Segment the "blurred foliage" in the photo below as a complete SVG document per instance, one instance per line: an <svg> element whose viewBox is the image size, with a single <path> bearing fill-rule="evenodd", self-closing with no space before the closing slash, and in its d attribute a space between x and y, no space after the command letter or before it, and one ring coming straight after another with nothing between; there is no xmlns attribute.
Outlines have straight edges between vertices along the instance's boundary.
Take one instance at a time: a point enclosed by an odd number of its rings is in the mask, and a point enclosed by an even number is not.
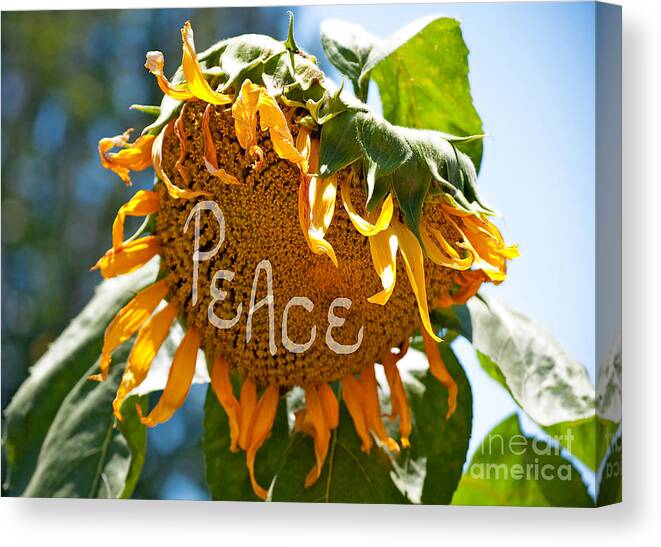
<svg viewBox="0 0 661 547"><path fill-rule="evenodd" d="M6 407L29 369L91 297L100 276L87 270L110 244L110 227L117 209L130 195L116 176L100 167L96 146L99 138L119 134L129 127L141 128L150 121L145 115L127 108L133 103L158 104L162 95L143 65L147 50L162 50L166 57L166 72L173 72L182 59L179 30L186 19L192 20L200 50L222 38L251 31L284 38L288 21L285 8L224 9L184 9L45 12L14 12L2 14L2 245L2 409ZM202 409L205 387L194 387L186 406L169 423L150 431L147 461L134 497L205 497L201 448ZM133 177L136 187L150 186L153 175L148 170Z"/></svg>

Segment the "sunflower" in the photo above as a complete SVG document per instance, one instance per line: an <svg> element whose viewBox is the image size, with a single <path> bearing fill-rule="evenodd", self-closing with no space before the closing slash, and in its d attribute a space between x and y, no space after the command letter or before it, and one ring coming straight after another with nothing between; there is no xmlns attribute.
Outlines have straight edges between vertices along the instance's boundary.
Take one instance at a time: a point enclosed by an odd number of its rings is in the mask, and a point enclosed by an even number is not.
<svg viewBox="0 0 661 547"><path fill-rule="evenodd" d="M120 421L123 400L145 379L154 358L176 320L184 326L185 334L175 353L164 390L154 409L139 418L149 427L167 421L185 400L192 381L199 349L208 361L212 388L229 419L232 451L244 450L254 493L265 500L268 491L254 479L255 456L270 434L280 398L297 385L304 389L305 407L296 413L294 428L313 438L316 464L307 474L306 487L320 478L332 431L338 426L340 401L345 404L365 452L377 446L394 454L409 446L412 418L397 364L419 330L433 375L448 389L448 418L456 407L457 387L441 359L439 330L430 320L430 310L467 302L485 282L501 283L505 278L507 261L517 255L516 247L506 245L471 184L474 170L449 136L393 127L332 84L318 68L314 58L299 50L293 39L284 42L253 35L225 40L198 56L190 23L182 27L183 63L171 81L165 75L163 53L149 51L146 64L164 95L158 119L132 142L131 131L99 141L100 162L130 186L130 172L154 168L154 189L138 191L118 212L112 228L112 246L95 265L105 279L128 273L160 256L159 277L122 308L106 329L97 381L107 379L114 349L136 336L112 408ZM375 369L382 365L391 395L391 420L398 421L399 439L390 438L382 418ZM370 150L385 150L389 133L402 136L411 148L402 152L398 168L385 171ZM125 240L124 224L127 216L148 217L139 233ZM424 141L446 159L434 164L414 153ZM241 378L239 393L233 390L232 374ZM424 180L424 192L407 192Z"/></svg>

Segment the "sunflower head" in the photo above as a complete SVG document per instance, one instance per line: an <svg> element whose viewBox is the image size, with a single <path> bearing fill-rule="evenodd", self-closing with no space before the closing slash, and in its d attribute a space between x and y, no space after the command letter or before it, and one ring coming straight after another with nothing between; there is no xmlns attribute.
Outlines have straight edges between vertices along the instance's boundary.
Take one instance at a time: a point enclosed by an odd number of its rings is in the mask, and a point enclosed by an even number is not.
<svg viewBox="0 0 661 547"><path fill-rule="evenodd" d="M165 95L156 120L132 143L129 132L99 141L101 163L130 185L130 171L154 168L154 189L138 191L119 211L112 228L112 246L95 266L105 278L127 273L160 256L160 275L121 310L106 330L99 379L107 377L113 349L137 334L114 404L119 420L123 399L145 378L152 360L176 319L186 327L185 335L175 355L164 392L155 408L141 418L149 427L168 420L185 399L192 380L198 351L203 350L210 368L211 386L229 418L232 450L244 450L255 493L264 499L268 492L254 479L255 454L269 435L280 396L295 385L305 388L305 408L297 413L293 427L314 438L316 464L305 481L308 486L319 477L339 415L339 400L345 403L366 452L375 444L394 453L408 446L412 419L396 363L405 355L411 337L420 330L432 373L448 389L449 415L456 404L457 391L438 350L439 335L430 318L430 310L466 302L486 282L500 283L505 279L507 261L517 255L516 247L507 246L476 191L476 172L469 158L458 149L462 141L474 139L393 126L327 80L312 57L299 50L291 30L285 43L254 34L225 40L197 55L190 23L182 28L182 64L171 80L166 77L163 53L149 51L145 65ZM399 419L400 443L390 437L382 421L374 365L382 365L391 393L391 419ZM125 240L124 223L127 216L148 216L147 230ZM232 390L231 374L241 377L241 391Z"/></svg>

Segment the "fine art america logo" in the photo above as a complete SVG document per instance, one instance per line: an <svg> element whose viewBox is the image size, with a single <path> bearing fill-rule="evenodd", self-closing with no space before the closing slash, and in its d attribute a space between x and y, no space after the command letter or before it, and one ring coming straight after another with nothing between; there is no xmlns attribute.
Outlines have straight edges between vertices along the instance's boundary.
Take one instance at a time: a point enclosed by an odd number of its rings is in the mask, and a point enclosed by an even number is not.
<svg viewBox="0 0 661 547"><path fill-rule="evenodd" d="M184 227L184 233L188 231L190 224L194 221L194 237L192 291L192 306L198 305L198 289L199 263L209 260L219 252L225 239L226 229L225 218L219 205L213 201L201 201L192 208ZM267 258L256 265L246 322L246 343L250 342L252 336L253 314L266 305L269 313L269 349L272 356L277 353L273 285L273 271L271 263ZM232 329L239 321L243 312L243 304L239 302L234 317L229 319L219 317L214 310L216 304L224 300L228 295L227 291L221 287L223 283L231 283L235 275L234 271L221 269L215 272L210 282L210 292L211 300L208 307L208 319L217 329ZM354 344L341 344L335 340L333 333L344 325L346 319L335 314L338 308L350 310L352 302L350 298L337 297L331 303L328 310L328 323L325 333L325 343L335 354L344 355L354 353L361 346L365 327L360 326ZM288 315L293 307L301 307L309 313L313 310L314 304L308 297L296 296L290 299L284 308L281 325L281 339L283 347L291 353L305 353L313 344L317 335L317 326L312 324L308 341L293 341L288 334ZM219 231L218 241L210 250L200 251L201 217L203 210L214 217L218 225ZM257 289L261 277L266 277L266 296L257 301Z"/></svg>
<svg viewBox="0 0 661 547"><path fill-rule="evenodd" d="M561 457L561 444L571 453L571 445L574 439L573 433L569 429L566 434L553 436L558 442L557 446L553 446L542 440L528 437L522 434L504 436L499 434L489 434L478 451L468 470L469 475L475 480L553 481L557 480L564 481L572 480L572 465Z"/></svg>

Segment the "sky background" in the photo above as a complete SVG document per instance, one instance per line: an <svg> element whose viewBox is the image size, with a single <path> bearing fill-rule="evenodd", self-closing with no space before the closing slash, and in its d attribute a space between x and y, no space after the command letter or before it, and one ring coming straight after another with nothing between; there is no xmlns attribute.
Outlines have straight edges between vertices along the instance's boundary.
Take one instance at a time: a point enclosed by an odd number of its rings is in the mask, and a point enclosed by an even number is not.
<svg viewBox="0 0 661 547"><path fill-rule="evenodd" d="M82 28L65 24L78 15L59 12L48 15L59 20L54 36L40 34L33 42L23 40L21 53L11 50L15 33L28 32L40 14L3 15L2 100L3 249L2 280L3 371L3 407L24 376L26 370L88 298L98 279L82 270L75 277L47 278L44 272L57 270L57 261L68 260L86 265L106 246L112 215L126 198L120 183L99 167L95 144L101 137L120 133L125 127L145 124L142 115L125 110L132 103L153 103L156 92L153 78L142 68L145 50L163 49L172 69L180 54L179 29L185 20L191 18L199 51L221 38L244 32L269 32L284 39L287 26L286 7L255 10L174 10L94 13ZM508 242L518 242L522 256L512 262L506 283L486 290L542 324L594 376L594 256L594 7L591 3L477 4L294 7L298 45L317 56L326 72L339 81L339 76L324 58L319 41L319 24L328 17L349 19L383 38L417 18L435 13L459 18L469 53L471 92L488 136L479 181L481 196L503 216L498 221ZM482 371L467 343L456 345L471 382L475 404L470 454L497 423L517 409L506 392ZM205 387L194 387L183 411L176 414L171 421L150 431L150 451L165 460L174 459L179 446L200 434L200 415ZM148 456L142 493L146 496L151 475L160 498L205 498L207 494L187 470L200 463L201 453L193 452L157 482L158 466ZM71 40L60 61L64 86L77 77L72 99L64 99L57 88L43 90L38 103L30 100L43 73L26 69L32 55L50 55L67 33L82 32L84 44ZM25 241L31 234L18 231L30 214L38 216L40 229L55 235L27 253ZM28 314L35 291L43 291L56 318ZM76 212L66 216L58 207L57 196L76 204ZM102 76L90 77L92 69L110 72L108 88L101 88ZM64 146L75 147L77 165L61 156ZM31 147L10 155L21 138L31 141ZM137 186L149 184L150 175L136 177ZM101 96L106 113L94 114ZM537 431L533 424L525 421L527 432ZM56 240L56 226L67 238ZM89 120L79 113L88 108ZM584 475L592 489L594 480ZM373 107L378 95L371 93Z"/></svg>

